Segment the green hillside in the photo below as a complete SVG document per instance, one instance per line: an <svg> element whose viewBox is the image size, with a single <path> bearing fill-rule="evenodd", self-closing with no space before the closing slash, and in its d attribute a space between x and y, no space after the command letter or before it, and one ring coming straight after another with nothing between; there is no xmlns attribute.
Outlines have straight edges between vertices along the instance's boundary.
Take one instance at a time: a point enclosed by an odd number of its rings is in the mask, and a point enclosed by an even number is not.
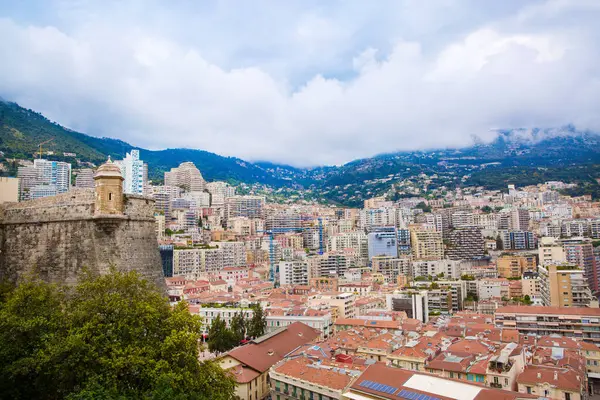
<svg viewBox="0 0 600 400"><path fill-rule="evenodd" d="M190 149L169 149L154 151L139 148L142 159L149 164L149 177L154 183L162 181L165 171L187 161L194 162L207 180L265 184L274 187L285 187L291 195L296 190L310 189L313 197L340 205L360 206L365 198L387 194L394 198L408 195L404 189L393 188L395 184L406 183L417 186L422 173L432 177L427 186L428 192L440 187L481 186L490 189L500 189L511 183L521 186L555 180L575 183L579 185L573 194L590 194L600 199L600 136L590 132L579 132L572 125L555 130L534 130L524 139L522 130L501 131L495 141L464 148L392 153L353 161L341 166L322 167L310 169L297 168L265 162L249 162L233 157L225 157L205 151ZM67 129L50 121L41 114L23 108L16 104L0 100L0 150L9 158L33 159L41 142L54 139L43 148L56 153L45 158L69 161L76 167L85 162L100 164L109 155L117 160L136 147L120 140L94 137ZM15 175L18 164L5 162L3 175ZM77 153L76 159L62 157L63 152Z"/></svg>
<svg viewBox="0 0 600 400"><path fill-rule="evenodd" d="M37 112L23 108L17 104L0 100L0 151L4 152L6 158L32 159L37 156L39 144L51 139L51 142L43 146L44 151L54 151L54 155L47 158L73 162L72 158L63 157L63 152L76 153L78 162L102 163L109 156L118 159L123 157L125 153L136 147L122 141L108 138L98 138L70 130L52 122ZM171 149L152 151L140 148L141 158L149 164L149 174L151 179L160 181L165 171L186 161L194 162L207 180L226 180L235 182L260 183L278 186L287 183L265 168L233 157L224 157L205 151L189 149Z"/></svg>

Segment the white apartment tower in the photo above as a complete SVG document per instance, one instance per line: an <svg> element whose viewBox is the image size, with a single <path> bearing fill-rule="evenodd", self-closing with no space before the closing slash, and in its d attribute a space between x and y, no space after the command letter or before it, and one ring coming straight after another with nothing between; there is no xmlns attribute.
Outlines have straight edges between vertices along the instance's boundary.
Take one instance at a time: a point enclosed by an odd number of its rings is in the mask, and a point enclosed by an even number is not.
<svg viewBox="0 0 600 400"><path fill-rule="evenodd" d="M123 192L129 194L144 195L144 189L147 185L146 178L145 180L147 168L142 160L140 160L139 150L134 149L129 153L127 153L124 159L114 162L120 167L122 175L124 179L123 184Z"/></svg>
<svg viewBox="0 0 600 400"><path fill-rule="evenodd" d="M279 277L281 285L308 285L310 277L309 272L309 264L305 261L281 261L279 264Z"/></svg>
<svg viewBox="0 0 600 400"><path fill-rule="evenodd" d="M235 195L235 189L225 182L219 181L211 182L206 184L206 188L211 196L211 205L215 207L224 206L226 199Z"/></svg>
<svg viewBox="0 0 600 400"><path fill-rule="evenodd" d="M175 186L180 187L189 192L200 192L205 189L206 183L198 168L191 162L184 162L177 167L172 169L164 174L164 184L167 186Z"/></svg>
<svg viewBox="0 0 600 400"><path fill-rule="evenodd" d="M36 159L33 166L25 167L19 167L18 172L18 177L21 178L21 200L26 200L40 198L67 192L71 186L71 164L69 163L40 159Z"/></svg>

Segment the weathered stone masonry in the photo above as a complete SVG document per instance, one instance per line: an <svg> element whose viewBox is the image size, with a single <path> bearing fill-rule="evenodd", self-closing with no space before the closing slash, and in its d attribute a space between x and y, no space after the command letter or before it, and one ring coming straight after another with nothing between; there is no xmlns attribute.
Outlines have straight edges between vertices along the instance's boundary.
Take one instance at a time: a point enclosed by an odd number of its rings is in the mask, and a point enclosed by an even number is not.
<svg viewBox="0 0 600 400"><path fill-rule="evenodd" d="M78 189L57 196L0 206L0 279L16 281L27 274L34 274L49 282L74 284L84 269L101 274L107 273L112 266L125 271L134 270L164 288L164 282L155 230L153 199L141 196L117 194L122 197L122 212L115 214L103 214L98 211L97 189Z"/></svg>

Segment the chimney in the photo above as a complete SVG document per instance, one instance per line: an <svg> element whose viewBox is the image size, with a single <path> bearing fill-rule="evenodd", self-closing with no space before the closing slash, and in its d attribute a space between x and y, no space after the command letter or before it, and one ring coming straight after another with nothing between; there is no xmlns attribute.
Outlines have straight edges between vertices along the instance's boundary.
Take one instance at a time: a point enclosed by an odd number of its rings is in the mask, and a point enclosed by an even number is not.
<svg viewBox="0 0 600 400"><path fill-rule="evenodd" d="M541 374L539 371L537 374L537 378L540 379L541 379Z"/></svg>
<svg viewBox="0 0 600 400"><path fill-rule="evenodd" d="M558 380L558 373L556 372L554 372L554 380Z"/></svg>

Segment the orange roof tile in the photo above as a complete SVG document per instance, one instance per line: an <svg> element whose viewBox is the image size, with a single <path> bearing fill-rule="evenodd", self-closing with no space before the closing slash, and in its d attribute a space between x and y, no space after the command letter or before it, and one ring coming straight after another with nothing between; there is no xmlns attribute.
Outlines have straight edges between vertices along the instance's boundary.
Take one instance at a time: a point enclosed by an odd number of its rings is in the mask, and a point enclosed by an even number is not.
<svg viewBox="0 0 600 400"><path fill-rule="evenodd" d="M582 385L583 377L571 369L563 368L558 368L543 366L528 365L522 373L517 378L517 383L537 385L538 384L547 383L560 389L571 391L580 392Z"/></svg>

